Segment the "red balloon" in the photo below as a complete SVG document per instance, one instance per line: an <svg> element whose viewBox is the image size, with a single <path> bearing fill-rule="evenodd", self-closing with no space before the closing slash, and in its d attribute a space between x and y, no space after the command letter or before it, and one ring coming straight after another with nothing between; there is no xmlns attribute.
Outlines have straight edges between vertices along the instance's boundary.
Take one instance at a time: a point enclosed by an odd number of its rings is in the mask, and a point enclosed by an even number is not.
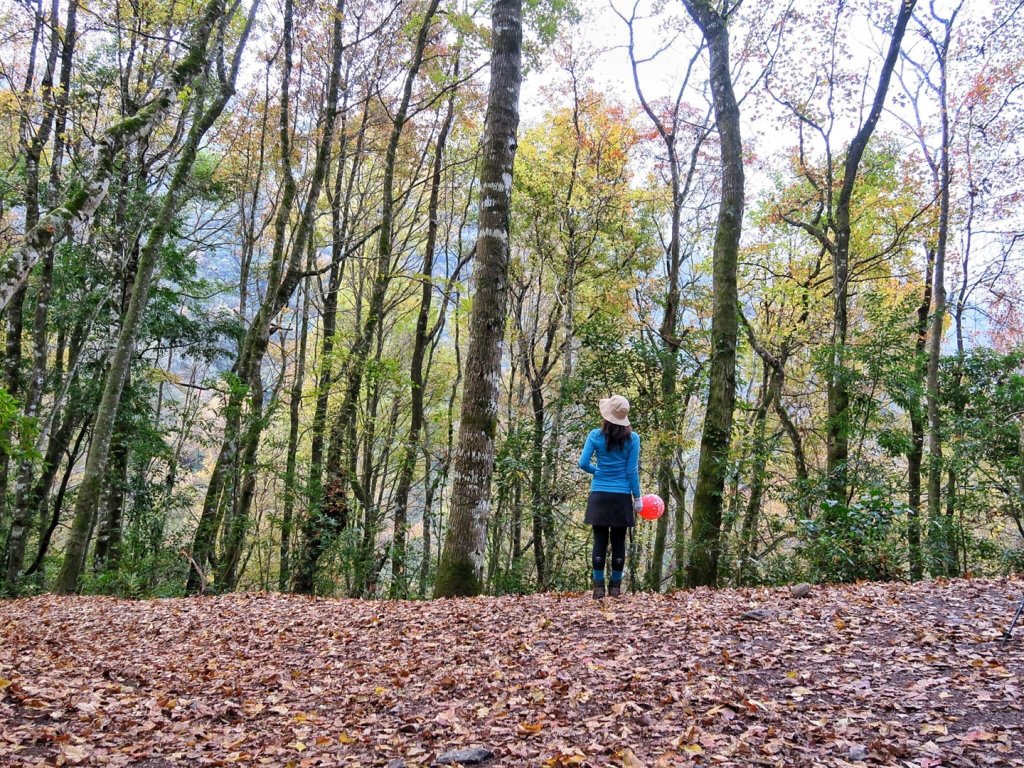
<svg viewBox="0 0 1024 768"><path fill-rule="evenodd" d="M647 520L656 520L664 513L665 505L662 499L657 494L648 494L641 498L643 506L639 513L641 517Z"/></svg>

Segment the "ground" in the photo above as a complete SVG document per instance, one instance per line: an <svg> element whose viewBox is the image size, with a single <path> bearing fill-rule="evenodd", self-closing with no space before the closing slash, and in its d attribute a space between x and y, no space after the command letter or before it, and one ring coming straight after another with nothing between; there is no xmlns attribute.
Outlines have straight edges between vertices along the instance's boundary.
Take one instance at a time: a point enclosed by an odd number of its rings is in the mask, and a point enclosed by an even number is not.
<svg viewBox="0 0 1024 768"><path fill-rule="evenodd" d="M218 765L427 767L449 750L479 746L495 753L485 766L916 766L1024 766L1024 625L1008 643L999 640L1024 592L1022 580L958 580L949 582L814 587L804 600L783 589L689 591L663 595L635 594L596 603L587 595L550 595L415 602L329 600L259 594L148 601L45 597L0 603L0 766L127 765L148 768Z"/></svg>

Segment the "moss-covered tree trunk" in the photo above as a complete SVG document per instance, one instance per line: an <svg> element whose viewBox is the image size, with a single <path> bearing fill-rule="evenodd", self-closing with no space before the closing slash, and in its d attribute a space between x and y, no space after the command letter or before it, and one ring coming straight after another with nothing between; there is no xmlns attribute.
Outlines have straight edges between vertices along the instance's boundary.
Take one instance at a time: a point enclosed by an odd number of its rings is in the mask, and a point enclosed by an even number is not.
<svg viewBox="0 0 1024 768"><path fill-rule="evenodd" d="M713 305L708 400L702 435L692 517L692 529L686 582L688 586L713 585L717 582L723 495L728 464L736 385L735 376L738 315L737 262L744 204L744 176L738 104L732 86L727 18L712 8L707 0L683 0L686 10L703 33L710 54L710 80L721 155L721 196L713 254Z"/></svg>
<svg viewBox="0 0 1024 768"><path fill-rule="evenodd" d="M121 550L123 515L128 478L128 470L130 425L125 417L124 409L119 409L110 450L107 470L97 514L96 539L93 554L93 570L98 573L108 570L116 570L120 559ZM126 390L131 389L130 373L125 385Z"/></svg>
<svg viewBox="0 0 1024 768"><path fill-rule="evenodd" d="M491 77L482 145L481 198L474 278L474 292L458 441L454 459L449 527L435 585L435 596L471 595L480 593L495 450L499 387L507 303L512 176L519 119L519 95L522 78L522 0L493 0Z"/></svg>

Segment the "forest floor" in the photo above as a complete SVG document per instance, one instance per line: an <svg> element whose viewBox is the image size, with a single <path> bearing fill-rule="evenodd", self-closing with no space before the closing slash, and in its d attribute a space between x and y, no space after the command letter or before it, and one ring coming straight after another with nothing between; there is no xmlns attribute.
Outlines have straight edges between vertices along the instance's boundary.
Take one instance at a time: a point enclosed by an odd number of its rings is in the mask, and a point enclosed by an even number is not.
<svg viewBox="0 0 1024 768"><path fill-rule="evenodd" d="M421 767L474 756L444 754L471 747L493 751L484 766L915 766L1024 766L1024 625L1008 643L999 639L1024 591L1022 580L958 580L946 582L815 587L801 600L784 588L637 594L597 602L585 595L548 595L420 602L331 600L260 594L149 601L43 597L0 603L0 766L106 765L145 768L235 765Z"/></svg>

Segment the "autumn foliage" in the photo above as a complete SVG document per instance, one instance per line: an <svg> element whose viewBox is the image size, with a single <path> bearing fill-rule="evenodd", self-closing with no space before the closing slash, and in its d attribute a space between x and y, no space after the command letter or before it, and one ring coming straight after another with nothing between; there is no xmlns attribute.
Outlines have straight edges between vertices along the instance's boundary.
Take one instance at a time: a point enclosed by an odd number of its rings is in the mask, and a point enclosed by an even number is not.
<svg viewBox="0 0 1024 768"><path fill-rule="evenodd" d="M327 600L265 594L134 602L105 598L42 597L0 604L0 764L7 766L103 765L160 767L217 765L329 766L426 766L452 750L479 746L495 753L486 765L521 766L939 766L1023 765L1021 676L1024 671L1023 627L1009 643L999 640L1024 589L1022 580L959 580L932 583L814 587L803 600L782 589L633 594L599 603L578 594L409 602Z"/></svg>

